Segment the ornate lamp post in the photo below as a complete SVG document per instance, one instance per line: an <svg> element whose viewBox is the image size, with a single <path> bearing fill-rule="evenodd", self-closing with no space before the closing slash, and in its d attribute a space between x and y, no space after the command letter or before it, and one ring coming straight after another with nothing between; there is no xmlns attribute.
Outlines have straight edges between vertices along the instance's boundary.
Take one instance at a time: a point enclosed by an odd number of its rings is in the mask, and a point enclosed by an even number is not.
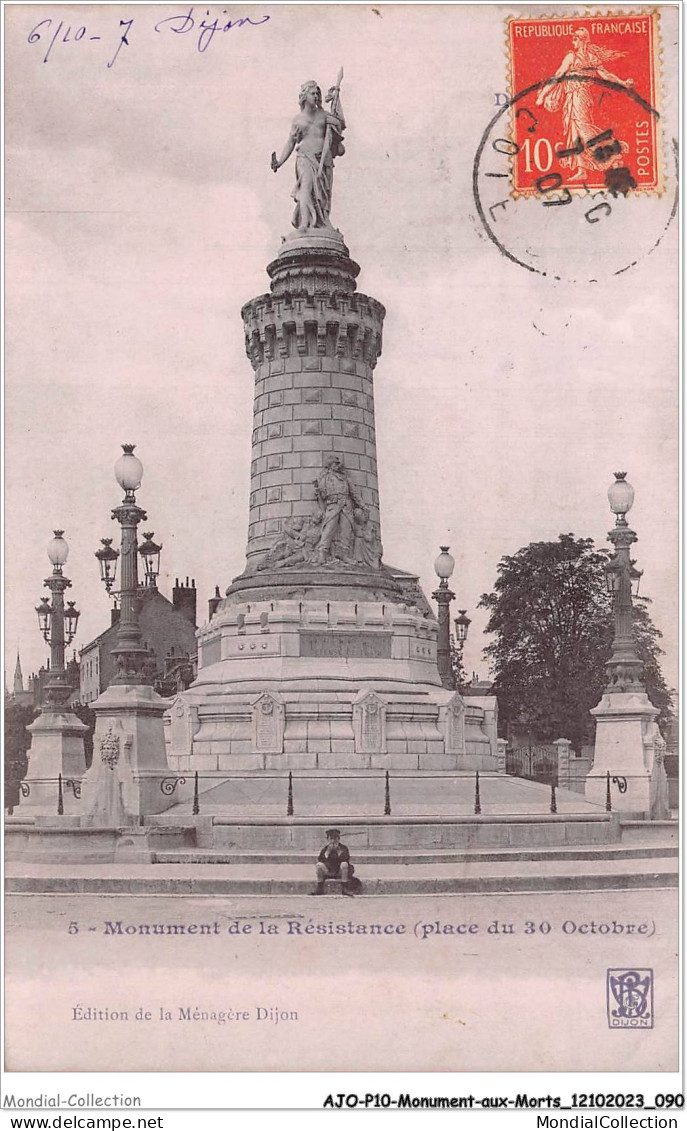
<svg viewBox="0 0 687 1131"><path fill-rule="evenodd" d="M464 645L468 634L471 619L467 617L467 613L464 609L459 611L459 616L454 619L456 647L459 659L459 670L463 671L463 666L462 662Z"/></svg>
<svg viewBox="0 0 687 1131"><path fill-rule="evenodd" d="M145 683L144 670L147 656L137 615L138 563L137 526L147 518L146 512L136 504L135 491L140 487L143 471L141 461L133 454L135 445L123 444L123 454L115 463L115 477L125 493L121 505L113 509L112 515L121 525L121 555L111 546L112 539L101 539L102 548L94 553L100 564L101 578L108 594L112 593L116 575L117 559L121 556L121 577L119 594L121 607L116 645L112 652L115 659L115 673L112 682L116 684L136 685Z"/></svg>
<svg viewBox="0 0 687 1131"><path fill-rule="evenodd" d="M450 642L450 602L454 599L455 595L449 587L448 579L451 577L456 563L449 552L449 546L440 546L441 551L434 564L435 571L440 579L439 587L432 594L438 605L437 665L443 688L455 691L455 679L451 663Z"/></svg>
<svg viewBox="0 0 687 1131"><path fill-rule="evenodd" d="M113 548L111 538L101 539L102 548L95 552L95 556L99 562L101 579L105 586L107 594L110 595L115 581L117 563L119 556L119 551Z"/></svg>
<svg viewBox="0 0 687 1131"><path fill-rule="evenodd" d="M608 490L610 509L616 516L615 528L609 532L608 538L614 547L614 554L606 568L607 587L613 598L614 624L614 635L611 658L606 665L608 675L607 692L614 693L645 690L642 679L643 665L637 654L632 625L632 604L633 584L637 582L637 591L642 572L634 568L634 561L630 558L629 547L638 540L636 533L630 529L625 516L632 506L634 499L634 488L626 481L626 472L615 472L615 481Z"/></svg>
<svg viewBox="0 0 687 1131"><path fill-rule="evenodd" d="M65 804L73 807L79 791L79 783L86 771L84 748L84 735L88 729L69 709L68 702L72 689L68 681L65 663L65 649L74 639L80 614L73 601L68 601L65 609L64 593L72 584L62 571L68 556L69 548L61 530L55 530L46 550L53 569L43 584L50 590L51 598L44 597L36 607L40 630L50 649L50 670L40 714L27 728L31 736L31 745L28 752L29 766L26 783L29 791L26 801L22 800L22 807L46 815L63 814Z"/></svg>
<svg viewBox="0 0 687 1131"><path fill-rule="evenodd" d="M45 688L45 702L48 709L64 709L71 692L67 679L65 665L65 649L74 639L80 614L73 601L68 602L66 611L64 605L64 593L72 584L62 571L68 556L69 548L61 530L54 530L54 536L47 546L48 556L53 568L51 576L44 580L44 584L51 592L52 603L47 597L42 598L36 610L42 635L50 647L50 676Z"/></svg>
<svg viewBox="0 0 687 1131"><path fill-rule="evenodd" d="M661 791L665 770L657 753L662 742L655 720L659 712L648 698L642 679L642 663L637 654L632 625L632 589L641 576L630 556L630 547L638 538L628 525L626 516L634 500L634 490L627 481L625 472L615 472L615 480L608 492L609 505L616 516L615 528L607 535L614 548L614 553L606 568L607 587L613 596L614 632L611 656L606 666L608 679L601 701L591 712L596 720L594 762L585 782L586 799L608 809L644 816L650 813L657 815L657 799Z"/></svg>
<svg viewBox="0 0 687 1131"><path fill-rule="evenodd" d="M157 577L160 571L160 554L163 547L162 544L156 544L153 540L154 532L144 532L144 541L140 546L138 551L144 565L145 585L148 588L155 588Z"/></svg>
<svg viewBox="0 0 687 1131"><path fill-rule="evenodd" d="M163 715L169 704L154 691L146 677L146 663L148 656L138 619L139 596L138 559L140 553L145 569L146 586L154 588L159 568L159 554L162 547L152 541L152 532L144 535L144 543L138 548L137 526L148 517L137 503L135 494L142 480L143 468L131 444L123 444L123 453L115 463L115 477L125 493L121 505L113 509L112 516L121 525L121 551L114 550L111 539L102 539L100 549L95 552L106 591L113 596L118 562L121 558L120 586L116 594L120 600L120 614L114 648L115 671L108 686L92 705L96 717L93 764L84 782L82 794L84 821L110 827L134 826L135 832L126 834L137 840L132 852L146 858L144 817L170 807L174 799L160 787L169 775L163 727Z"/></svg>

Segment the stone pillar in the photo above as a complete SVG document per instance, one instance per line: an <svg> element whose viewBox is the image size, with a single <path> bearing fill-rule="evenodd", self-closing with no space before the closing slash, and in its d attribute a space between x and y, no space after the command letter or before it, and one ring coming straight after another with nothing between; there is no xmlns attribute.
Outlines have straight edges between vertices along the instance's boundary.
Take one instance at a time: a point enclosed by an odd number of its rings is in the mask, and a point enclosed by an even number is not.
<svg viewBox="0 0 687 1131"><path fill-rule="evenodd" d="M31 746L27 753L28 761L27 779L30 792L27 798L20 794L21 812L26 813L32 809L51 814L57 814L58 776L62 774L64 813L77 812L74 787L67 782L80 783L86 772L84 749L84 736L89 729L68 708L46 705L39 716L26 729L31 735Z"/></svg>
<svg viewBox="0 0 687 1131"><path fill-rule="evenodd" d="M571 741L561 738L554 743L558 750L557 767L557 783L560 788L566 789L570 789L571 785L570 778L570 769Z"/></svg>
<svg viewBox="0 0 687 1131"><path fill-rule="evenodd" d="M148 685L124 685L112 683L92 705L96 715L93 762L82 784L81 810L84 824L114 827L138 822L141 817L163 811L178 801L178 797L163 792L161 786L164 779L174 775L168 766L162 717L169 704Z"/></svg>
<svg viewBox="0 0 687 1131"><path fill-rule="evenodd" d="M650 815L652 820L665 820L670 818L670 811L667 776L665 766L666 744L656 725L652 743L651 741L652 768L650 786Z"/></svg>
<svg viewBox="0 0 687 1131"><path fill-rule="evenodd" d="M506 772L506 752L508 743L506 738L498 738L496 743L497 749L497 772L505 774Z"/></svg>
<svg viewBox="0 0 687 1131"><path fill-rule="evenodd" d="M651 739L650 746L653 750L654 721L659 712L651 703L645 692L605 693L599 705L590 712L597 719L594 761L585 781L585 795L588 801L605 806L607 771L613 777L623 778L627 783L627 789L623 794L615 787L612 792L612 811L649 814L651 806L651 761L646 748L647 737Z"/></svg>
<svg viewBox="0 0 687 1131"><path fill-rule="evenodd" d="M278 258L267 267L272 281L271 291L248 302L242 309L247 353L255 373L255 388L247 558L249 571L280 534L285 522L313 514L315 500L314 483L328 455L339 454L362 503L369 508L370 524L379 537L379 515L373 383L373 371L381 350L384 307L374 299L355 291L359 267L350 258L343 241L326 243L314 236L285 246Z"/></svg>

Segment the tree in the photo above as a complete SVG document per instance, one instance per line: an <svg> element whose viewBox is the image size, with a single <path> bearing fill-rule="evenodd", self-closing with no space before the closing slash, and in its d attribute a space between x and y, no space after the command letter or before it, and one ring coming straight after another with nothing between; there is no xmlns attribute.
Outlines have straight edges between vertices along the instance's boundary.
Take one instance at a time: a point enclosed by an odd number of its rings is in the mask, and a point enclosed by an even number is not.
<svg viewBox="0 0 687 1131"><path fill-rule="evenodd" d="M463 656L464 646L463 642L458 642L453 634L450 635L450 660L455 682L456 689L462 691L470 682L465 671L463 661Z"/></svg>
<svg viewBox="0 0 687 1131"><path fill-rule="evenodd" d="M566 737L578 751L583 743L594 741L595 722L589 711L599 703L607 680L605 664L610 657L613 634L612 600L607 591L604 568L611 552L594 548L593 540L562 533L557 541L533 543L500 560L494 591L481 597L480 606L491 612L486 631L496 636L484 652L492 668L501 724L506 731L517 726L532 732L544 742ZM667 723L673 701L660 669L660 632L651 621L647 599L634 602L633 617L638 654L644 663L644 680L649 698L659 710L658 725Z"/></svg>
<svg viewBox="0 0 687 1131"><path fill-rule="evenodd" d="M4 734L4 770L5 804L10 815L20 799L20 783L26 775L28 767L27 752L31 742L31 736L26 728L39 713L34 707L5 700Z"/></svg>

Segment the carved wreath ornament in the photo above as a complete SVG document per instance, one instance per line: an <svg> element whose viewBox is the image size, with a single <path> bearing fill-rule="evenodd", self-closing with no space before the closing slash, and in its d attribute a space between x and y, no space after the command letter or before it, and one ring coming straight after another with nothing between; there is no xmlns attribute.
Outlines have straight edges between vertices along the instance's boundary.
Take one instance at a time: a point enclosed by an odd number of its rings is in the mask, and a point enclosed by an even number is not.
<svg viewBox="0 0 687 1131"><path fill-rule="evenodd" d="M101 741L100 746L101 761L112 769L116 766L119 760L120 752L120 740L119 736L114 734L111 727Z"/></svg>

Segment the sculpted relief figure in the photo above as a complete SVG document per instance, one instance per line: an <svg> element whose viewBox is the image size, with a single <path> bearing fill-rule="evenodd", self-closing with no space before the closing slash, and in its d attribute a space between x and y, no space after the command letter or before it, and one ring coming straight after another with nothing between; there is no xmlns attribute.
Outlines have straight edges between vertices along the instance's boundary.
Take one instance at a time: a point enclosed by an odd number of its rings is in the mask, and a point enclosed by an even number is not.
<svg viewBox="0 0 687 1131"><path fill-rule="evenodd" d="M353 558L355 534L354 515L356 510L362 508L362 504L347 476L341 458L333 453L325 458L323 469L314 484L316 498L323 511L322 526L322 533L318 548L318 561L324 564L331 556L344 560Z"/></svg>
<svg viewBox="0 0 687 1131"><path fill-rule="evenodd" d="M355 511L354 520L354 561L373 569L381 568L382 547L375 531L370 522L369 509L362 505Z"/></svg>
<svg viewBox="0 0 687 1131"><path fill-rule="evenodd" d="M255 567L257 571L292 568L340 568L363 567L367 569L380 569L382 549L377 533L370 520L369 508L363 504L348 476L340 456L331 453L325 458L324 467L314 482L315 510L310 516L285 520L282 530L272 547Z"/></svg>
<svg viewBox="0 0 687 1131"><path fill-rule="evenodd" d="M323 110L321 91L317 83L311 80L302 85L299 95L300 111L293 120L287 141L279 158L272 152L271 167L275 173L287 160L296 149L296 181L292 194L295 204L292 226L302 232L315 228L331 228L330 215L332 196L334 158L344 153L342 139L345 123L338 91L344 71L340 70L336 85L329 90L326 100L330 105L331 113Z"/></svg>
<svg viewBox="0 0 687 1131"><path fill-rule="evenodd" d="M320 525L322 517L321 512L307 519L298 517L285 521L281 534L271 549L256 567L258 571L270 568L282 568L299 564L308 564L315 561L315 549L320 539Z"/></svg>

